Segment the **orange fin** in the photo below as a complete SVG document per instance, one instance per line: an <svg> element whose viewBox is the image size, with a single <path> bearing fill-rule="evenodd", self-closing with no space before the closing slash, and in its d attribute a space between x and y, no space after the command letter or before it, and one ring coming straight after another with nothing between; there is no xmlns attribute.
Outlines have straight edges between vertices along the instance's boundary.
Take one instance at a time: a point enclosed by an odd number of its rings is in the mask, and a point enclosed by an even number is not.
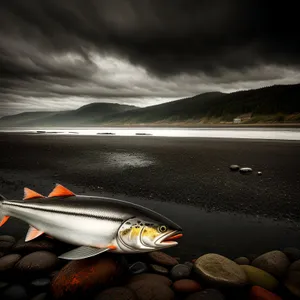
<svg viewBox="0 0 300 300"><path fill-rule="evenodd" d="M24 190L24 196L23 200L27 200L35 198L44 198L44 196L30 189L25 187Z"/></svg>
<svg viewBox="0 0 300 300"><path fill-rule="evenodd" d="M111 250L115 250L118 248L114 245L108 245L107 248L109 248Z"/></svg>
<svg viewBox="0 0 300 300"><path fill-rule="evenodd" d="M0 227L6 223L10 216L4 216L1 221L0 223Z"/></svg>
<svg viewBox="0 0 300 300"><path fill-rule="evenodd" d="M39 231L39 230L31 226L30 226L25 239L25 242L30 241L38 237L44 233L43 231Z"/></svg>
<svg viewBox="0 0 300 300"><path fill-rule="evenodd" d="M63 186L59 184L57 184L55 188L53 190L48 196L49 197L56 197L71 196L75 196L75 194Z"/></svg>

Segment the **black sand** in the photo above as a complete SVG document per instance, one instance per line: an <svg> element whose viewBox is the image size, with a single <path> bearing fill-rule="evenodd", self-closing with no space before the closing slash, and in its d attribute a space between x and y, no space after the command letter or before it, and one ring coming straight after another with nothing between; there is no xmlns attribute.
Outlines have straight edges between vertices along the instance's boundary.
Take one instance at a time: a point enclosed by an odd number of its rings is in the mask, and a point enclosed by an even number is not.
<svg viewBox="0 0 300 300"><path fill-rule="evenodd" d="M261 251L278 246L297 246L299 241L300 199L300 142L222 139L180 138L93 136L73 136L0 134L0 193L9 198L21 198L24 185L44 194L48 194L56 181L80 194L109 195L142 203L156 209L180 222L183 227L189 229L179 248L183 253L195 253L190 249L197 247L204 251L217 251L233 255L237 255L246 249ZM244 175L228 170L231 163L253 168L254 172L249 175ZM9 222L0 229L0 234L18 230L14 226L8 226ZM196 230L201 238L201 243L194 240ZM250 243L257 246L249 248L249 235L254 239ZM236 239L241 247L233 246L232 239ZM262 176L257 176L257 171L262 171ZM233 232L223 232L222 228ZM231 212L224 215L218 212Z"/></svg>

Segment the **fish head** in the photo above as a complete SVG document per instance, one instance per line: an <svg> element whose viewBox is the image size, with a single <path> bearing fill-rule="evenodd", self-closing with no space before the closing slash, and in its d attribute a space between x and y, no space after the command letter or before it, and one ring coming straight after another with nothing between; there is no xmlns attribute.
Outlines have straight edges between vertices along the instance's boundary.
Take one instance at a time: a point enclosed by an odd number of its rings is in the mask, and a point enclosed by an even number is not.
<svg viewBox="0 0 300 300"><path fill-rule="evenodd" d="M123 223L118 232L118 238L119 244L121 244L123 249L127 248L129 252L144 252L157 250L167 248L174 246L178 244L175 240L182 237L181 228L177 226L173 226L167 222L155 221L150 219L142 218L132 218Z"/></svg>

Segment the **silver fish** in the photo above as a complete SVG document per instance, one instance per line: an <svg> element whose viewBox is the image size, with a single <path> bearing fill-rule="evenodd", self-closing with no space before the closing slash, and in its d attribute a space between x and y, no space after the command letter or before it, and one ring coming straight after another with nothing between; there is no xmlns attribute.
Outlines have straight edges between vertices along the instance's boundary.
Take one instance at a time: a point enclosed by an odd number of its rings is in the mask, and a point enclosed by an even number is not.
<svg viewBox="0 0 300 300"><path fill-rule="evenodd" d="M10 216L18 218L26 222L30 225L25 241L30 241L45 233L50 236L67 243L80 246L60 256L60 258L72 260L90 257L106 251L121 253L134 253L149 252L170 247L177 245L176 239L182 236L182 230L180 226L158 213L139 205L124 201L111 198L77 195L58 183L53 191L46 197L25 187L23 201L10 200L0 197L0 227L4 224Z"/></svg>

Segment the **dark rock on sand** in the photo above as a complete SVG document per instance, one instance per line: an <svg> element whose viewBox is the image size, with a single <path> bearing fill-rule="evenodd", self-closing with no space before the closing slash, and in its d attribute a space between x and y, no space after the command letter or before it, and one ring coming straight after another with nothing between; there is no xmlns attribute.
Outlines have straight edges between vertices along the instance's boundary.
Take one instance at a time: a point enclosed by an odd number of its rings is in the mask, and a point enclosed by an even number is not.
<svg viewBox="0 0 300 300"><path fill-rule="evenodd" d="M37 295L33 298L30 300L46 300L50 299L50 298L47 293L41 293Z"/></svg>
<svg viewBox="0 0 300 300"><path fill-rule="evenodd" d="M58 258L53 253L46 251L37 251L23 257L15 266L15 269L19 271L21 274L26 275L36 275L43 274L47 272L49 272L55 269L55 268L58 263Z"/></svg>
<svg viewBox="0 0 300 300"><path fill-rule="evenodd" d="M246 257L241 257L237 258L233 261L240 265L248 265L250 264L250 260Z"/></svg>
<svg viewBox="0 0 300 300"><path fill-rule="evenodd" d="M246 167L242 168L239 169L241 170L239 170L241 174L248 174L252 173L253 169L252 171L252 168Z"/></svg>
<svg viewBox="0 0 300 300"><path fill-rule="evenodd" d="M49 239L39 240L35 240L27 242L24 241L24 239L20 239L15 245L12 250L14 253L27 254L37 251L41 251L43 250L53 252L53 251L55 247L54 241L53 241Z"/></svg>
<svg viewBox="0 0 300 300"><path fill-rule="evenodd" d="M173 284L173 290L177 291L175 292L187 293L191 293L200 291L202 289L200 284L197 281L189 279L180 279L182 280L175 281Z"/></svg>
<svg viewBox="0 0 300 300"><path fill-rule="evenodd" d="M12 248L15 243L15 238L11 236L7 235L3 235L1 236L0 237L0 252L2 252L4 254L8 252Z"/></svg>
<svg viewBox="0 0 300 300"><path fill-rule="evenodd" d="M13 268L17 262L21 259L21 255L17 254L11 254L4 256L0 258L0 273L5 272Z"/></svg>
<svg viewBox="0 0 300 300"><path fill-rule="evenodd" d="M128 288L124 287L112 287L114 288L107 289L103 291L94 298L94 300L138 300L136 293L132 290Z"/></svg>
<svg viewBox="0 0 300 300"><path fill-rule="evenodd" d="M146 264L142 262L137 262L133 264L129 267L129 272L133 275L135 275L147 272L148 268Z"/></svg>
<svg viewBox="0 0 300 300"><path fill-rule="evenodd" d="M7 300L28 300L29 298L27 293L24 287L20 285L12 285L0 292L0 299Z"/></svg>
<svg viewBox="0 0 300 300"><path fill-rule="evenodd" d="M251 289L250 294L250 300L282 300L282 298L275 294L261 287L257 286L253 286Z"/></svg>
<svg viewBox="0 0 300 300"><path fill-rule="evenodd" d="M156 251L154 252L150 252L148 255L152 261L156 263L157 264L165 266L170 266L168 267L174 266L178 264L178 261L174 258L165 253L164 253L160 251Z"/></svg>
<svg viewBox="0 0 300 300"><path fill-rule="evenodd" d="M70 262L65 266L61 270L53 280L51 286L52 293L55 299L66 298L72 298L76 295L82 295L91 292L96 289L103 289L115 282L120 273L119 267L117 262L111 255L102 255L80 260L75 260Z"/></svg>
<svg viewBox="0 0 300 300"><path fill-rule="evenodd" d="M300 259L300 249L295 248L291 247L290 247L283 249L283 253L288 257L291 262L293 262Z"/></svg>
<svg viewBox="0 0 300 300"><path fill-rule="evenodd" d="M170 274L171 279L175 281L176 280L184 279L189 277L191 273L191 268L188 266L184 264L179 264L177 265L176 265L171 269Z"/></svg>
<svg viewBox="0 0 300 300"><path fill-rule="evenodd" d="M280 278L280 277L284 276L290 264L290 262L286 255L282 252L277 250L273 251L271 251L264 254L256 258L252 263L253 266L263 270L271 274L276 277Z"/></svg>
<svg viewBox="0 0 300 300"><path fill-rule="evenodd" d="M135 292L139 300L173 300L174 298L174 293L169 287L164 284L157 282L153 282L144 280L140 280L135 282L131 282L128 286L129 288Z"/></svg>
<svg viewBox="0 0 300 300"><path fill-rule="evenodd" d="M288 270L287 276L284 283L288 290L293 294L298 297L300 297L300 260L298 260L291 264L291 265Z"/></svg>
<svg viewBox="0 0 300 300"><path fill-rule="evenodd" d="M150 266L153 271L155 272L163 275L167 275L169 272L167 268L154 264L151 264Z"/></svg>
<svg viewBox="0 0 300 300"><path fill-rule="evenodd" d="M238 165L231 165L230 168L231 171L238 171L240 168L240 166Z"/></svg>
<svg viewBox="0 0 300 300"><path fill-rule="evenodd" d="M225 300L225 298L222 293L217 290L213 289L206 289L206 290L199 292L193 294L188 296L185 300Z"/></svg>
<svg viewBox="0 0 300 300"><path fill-rule="evenodd" d="M251 285L256 285L264 288L265 289L272 291L277 288L278 284L278 283L277 279L270 274L262 270L252 266L245 265L241 265L241 267L245 272L247 274L248 280Z"/></svg>
<svg viewBox="0 0 300 300"><path fill-rule="evenodd" d="M129 281L130 283L142 280L144 281L155 282L159 284L163 284L167 286L171 286L172 282L168 277L161 275L157 274L145 273L143 274L136 275L132 277L131 277Z"/></svg>
<svg viewBox="0 0 300 300"><path fill-rule="evenodd" d="M244 286L247 282L247 277L243 269L237 264L231 260L223 256L216 254L207 254L198 258L195 263L195 272L199 274L204 280L211 284L218 286Z"/></svg>

